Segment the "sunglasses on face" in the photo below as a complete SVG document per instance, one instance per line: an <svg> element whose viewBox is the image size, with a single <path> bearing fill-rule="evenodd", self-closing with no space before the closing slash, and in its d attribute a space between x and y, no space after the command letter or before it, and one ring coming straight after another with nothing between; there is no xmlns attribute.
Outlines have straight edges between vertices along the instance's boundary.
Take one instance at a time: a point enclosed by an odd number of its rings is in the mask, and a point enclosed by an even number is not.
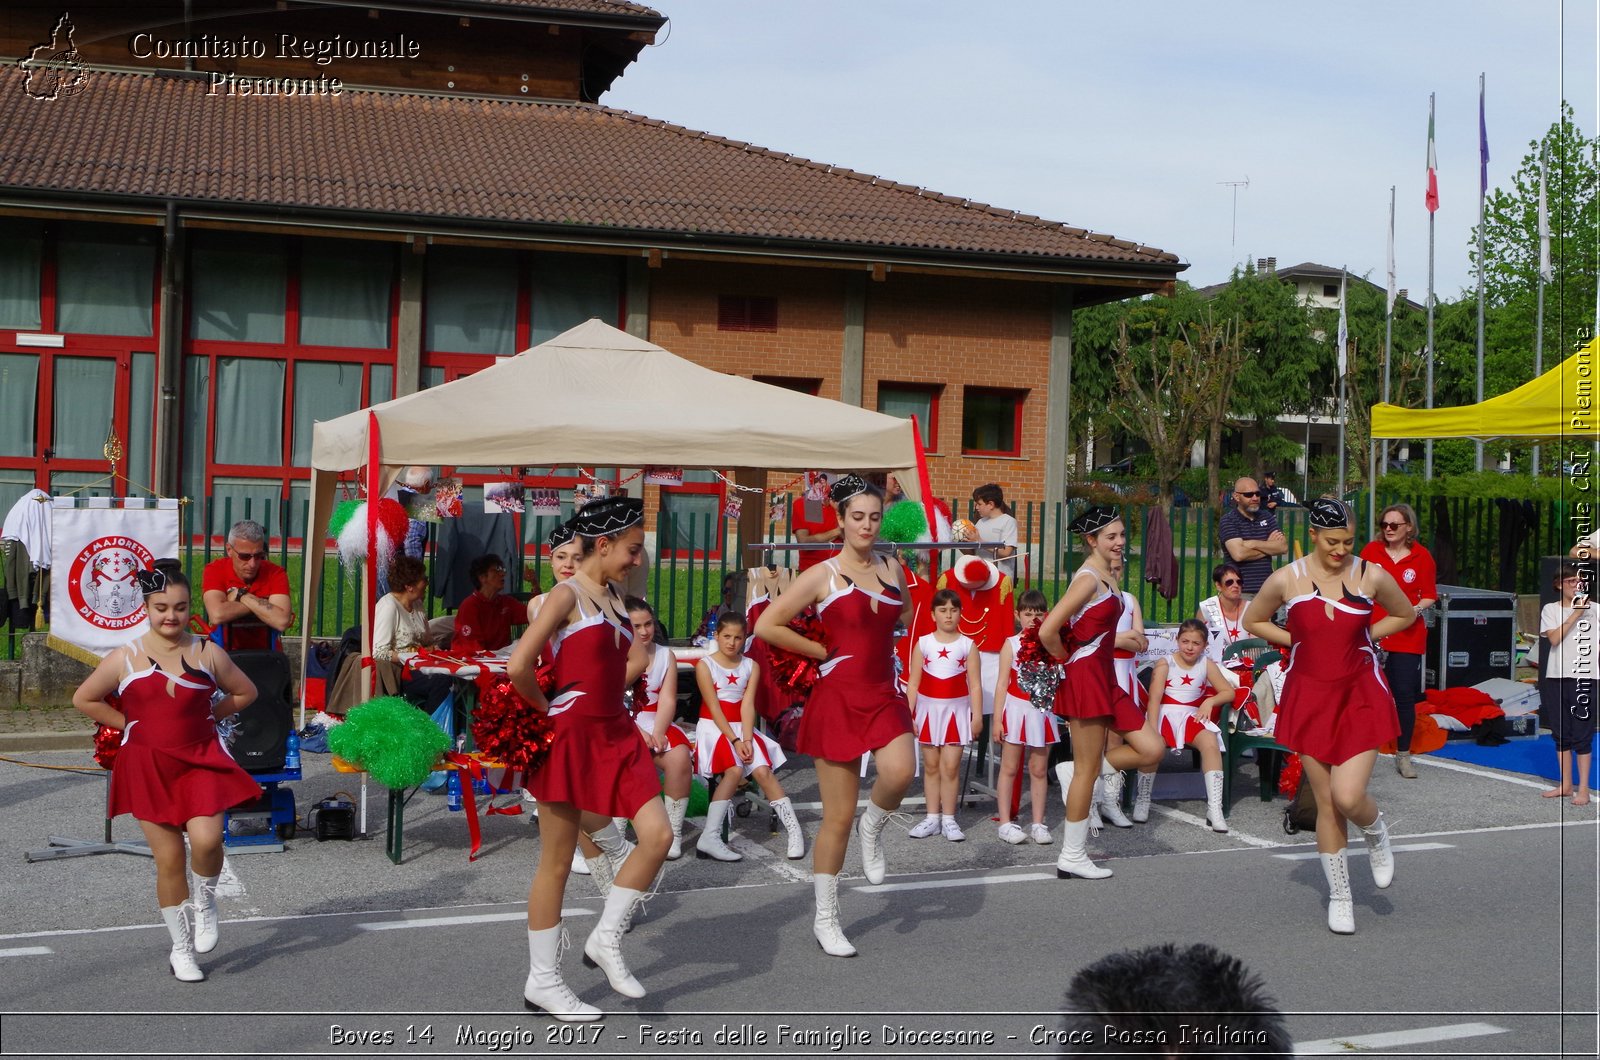
<svg viewBox="0 0 1600 1060"><path fill-rule="evenodd" d="M1223 579L1219 584L1223 587L1237 586L1243 583L1238 579Z"/></svg>
<svg viewBox="0 0 1600 1060"><path fill-rule="evenodd" d="M1403 522L1382 521L1381 526L1385 529L1400 529L1409 524Z"/></svg>
<svg viewBox="0 0 1600 1060"><path fill-rule="evenodd" d="M234 553L237 558L243 562L264 561L268 554L266 551L254 552L243 552L235 549Z"/></svg>
<svg viewBox="0 0 1600 1060"><path fill-rule="evenodd" d="M1256 497L1260 496L1260 492L1257 490L1253 490L1249 491L1236 491L1236 495L1243 497Z"/></svg>

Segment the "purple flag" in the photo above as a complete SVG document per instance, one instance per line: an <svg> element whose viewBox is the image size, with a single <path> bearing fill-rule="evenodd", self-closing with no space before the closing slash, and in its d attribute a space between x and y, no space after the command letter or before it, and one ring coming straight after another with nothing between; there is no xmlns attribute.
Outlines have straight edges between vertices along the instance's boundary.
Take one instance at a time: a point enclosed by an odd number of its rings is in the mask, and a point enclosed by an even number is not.
<svg viewBox="0 0 1600 1060"><path fill-rule="evenodd" d="M1484 84L1484 77L1480 74L1480 105L1479 109L1480 141L1480 195L1486 195L1487 189L1487 166L1490 159L1489 147L1487 141Z"/></svg>

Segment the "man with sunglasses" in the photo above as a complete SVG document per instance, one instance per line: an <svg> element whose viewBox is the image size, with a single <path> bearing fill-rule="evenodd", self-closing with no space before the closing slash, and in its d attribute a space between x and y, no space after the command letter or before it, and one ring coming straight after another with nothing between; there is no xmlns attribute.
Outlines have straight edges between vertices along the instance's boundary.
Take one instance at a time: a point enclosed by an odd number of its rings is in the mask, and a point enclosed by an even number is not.
<svg viewBox="0 0 1600 1060"><path fill-rule="evenodd" d="M1243 591L1248 597L1256 594L1273 571L1273 557L1287 554L1288 543L1278 524L1276 514L1262 509L1260 489L1253 478L1243 477L1236 482L1234 489L1235 506L1222 515L1218 525L1220 539L1228 558L1236 565L1241 574Z"/></svg>
<svg viewBox="0 0 1600 1060"><path fill-rule="evenodd" d="M229 529L225 555L205 566L202 578L202 597L208 622L214 627L213 637L226 651L278 649L278 637L294 622L287 571L267 559L266 530L260 523L244 519Z"/></svg>

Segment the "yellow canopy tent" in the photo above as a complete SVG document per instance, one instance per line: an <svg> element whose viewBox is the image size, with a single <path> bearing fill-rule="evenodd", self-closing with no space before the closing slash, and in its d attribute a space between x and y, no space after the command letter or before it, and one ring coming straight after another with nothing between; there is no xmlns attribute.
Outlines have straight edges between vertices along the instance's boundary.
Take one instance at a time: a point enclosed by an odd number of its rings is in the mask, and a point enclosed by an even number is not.
<svg viewBox="0 0 1600 1060"><path fill-rule="evenodd" d="M1580 438L1592 441L1597 439L1596 382L1600 367L1600 339L1595 339L1549 371L1513 390L1473 405L1452 408L1408 409L1382 402L1371 408L1372 437L1378 439L1450 438L1551 440Z"/></svg>

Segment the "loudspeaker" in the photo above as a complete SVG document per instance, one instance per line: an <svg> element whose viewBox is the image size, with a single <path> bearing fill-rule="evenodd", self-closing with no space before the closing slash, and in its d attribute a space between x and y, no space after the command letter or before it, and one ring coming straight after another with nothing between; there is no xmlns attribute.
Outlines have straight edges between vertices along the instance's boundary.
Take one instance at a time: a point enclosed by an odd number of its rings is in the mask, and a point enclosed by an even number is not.
<svg viewBox="0 0 1600 1060"><path fill-rule="evenodd" d="M291 677L287 658L280 653L267 651L240 651L229 656L257 687L257 700L238 715L238 726L229 750L241 767L253 773L282 771L285 763L287 737L293 725L293 709L290 698Z"/></svg>
<svg viewBox="0 0 1600 1060"><path fill-rule="evenodd" d="M1424 687L1441 689L1472 686L1493 677L1513 678L1517 621L1515 594L1458 586L1438 585L1438 606L1425 614L1428 630Z"/></svg>

